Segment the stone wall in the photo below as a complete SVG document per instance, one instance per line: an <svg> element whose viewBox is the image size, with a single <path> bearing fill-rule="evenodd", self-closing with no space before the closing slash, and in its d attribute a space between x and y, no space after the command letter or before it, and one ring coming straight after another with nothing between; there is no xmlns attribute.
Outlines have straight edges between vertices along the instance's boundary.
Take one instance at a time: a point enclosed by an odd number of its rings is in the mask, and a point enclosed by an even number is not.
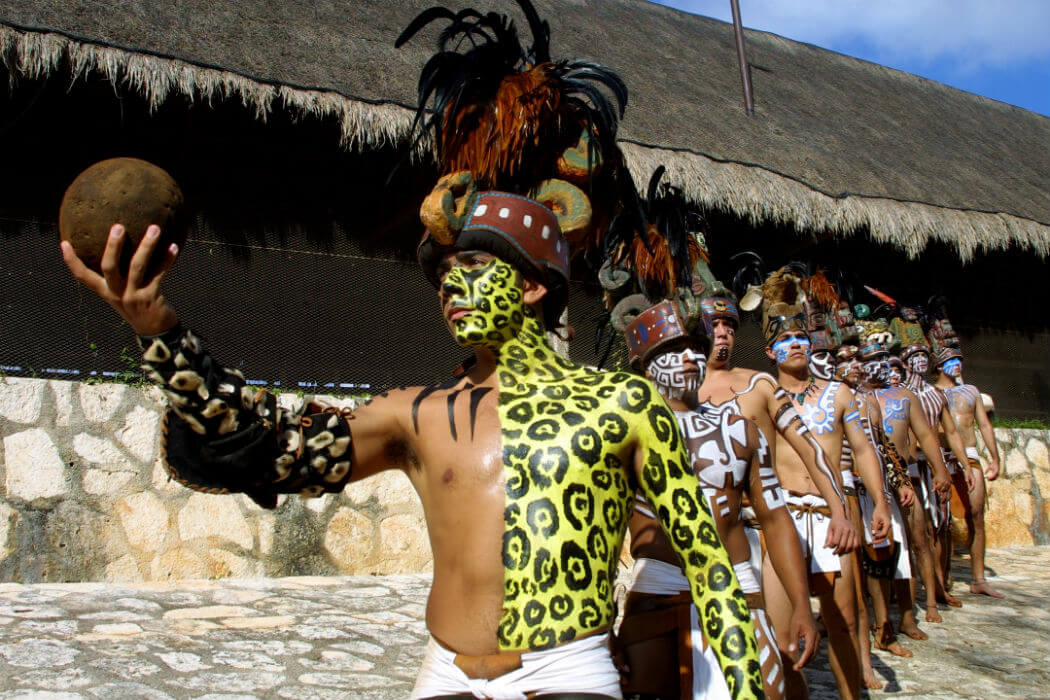
<svg viewBox="0 0 1050 700"><path fill-rule="evenodd" d="M988 548L1016 545L1050 545L1050 431L995 428L995 435L1001 463L1001 474L996 481L988 483L988 503L985 517ZM978 443L982 461L987 465L988 453L978 432Z"/></svg>
<svg viewBox="0 0 1050 700"><path fill-rule="evenodd" d="M200 494L168 480L157 450L163 401L160 390L111 383L93 384L52 380L0 378L0 484L0 580L25 582L58 581L131 581L201 578L421 572L431 570L431 555L420 504L404 473L389 471L351 486L341 494L306 500L296 496L281 498L275 511L263 510L246 497Z"/></svg>
<svg viewBox="0 0 1050 700"><path fill-rule="evenodd" d="M310 500L282 496L275 511L264 510L245 497L198 494L168 480L157 452L163 403L159 390L114 384L91 384L52 380L0 378L0 482L0 581L131 581L200 578L419 572L431 570L432 560L420 505L405 475L390 471L350 486L343 493ZM1004 474L989 486L988 546L1050 544L1050 466L1048 460L1049 431L996 429Z"/></svg>

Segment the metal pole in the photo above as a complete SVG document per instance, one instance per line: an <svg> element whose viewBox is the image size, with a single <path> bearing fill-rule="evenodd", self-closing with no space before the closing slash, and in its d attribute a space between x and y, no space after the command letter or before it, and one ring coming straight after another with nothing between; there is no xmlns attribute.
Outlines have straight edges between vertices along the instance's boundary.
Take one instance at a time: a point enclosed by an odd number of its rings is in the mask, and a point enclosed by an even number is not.
<svg viewBox="0 0 1050 700"><path fill-rule="evenodd" d="M730 0L732 12L736 45L746 113L748 117L754 117L754 105L750 75L746 54L738 0Z"/></svg>

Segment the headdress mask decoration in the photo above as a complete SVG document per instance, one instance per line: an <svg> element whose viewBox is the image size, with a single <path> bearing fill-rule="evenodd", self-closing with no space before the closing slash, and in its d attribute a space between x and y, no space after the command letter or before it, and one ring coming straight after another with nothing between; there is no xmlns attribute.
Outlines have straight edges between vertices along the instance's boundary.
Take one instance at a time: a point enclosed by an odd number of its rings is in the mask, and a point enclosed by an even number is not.
<svg viewBox="0 0 1050 700"><path fill-rule="evenodd" d="M799 331L808 334L807 314L804 303L805 296L800 287L800 278L786 267L772 274L763 284L761 289L762 299L762 327L767 346L771 346L778 336L787 331Z"/></svg>
<svg viewBox="0 0 1050 700"><path fill-rule="evenodd" d="M625 327L624 334L628 349L630 364L639 369L659 350L674 342L690 338L683 318L677 303L669 300L665 300L642 311Z"/></svg>
<svg viewBox="0 0 1050 700"><path fill-rule="evenodd" d="M480 192L472 198L470 209L465 213L462 227L453 245L439 246L432 237L425 233L417 252L421 267L433 286L438 287L436 268L442 257L449 250L483 250L493 254L516 267L524 273L533 275L549 289L544 301L544 309L558 314L565 305L569 275L568 245L561 233L556 215L541 203L518 195L502 192ZM545 313L549 325L551 313Z"/></svg>
<svg viewBox="0 0 1050 700"><path fill-rule="evenodd" d="M735 301L730 298L721 296L700 298L701 315L705 331L710 337L714 337L714 322L720 319L729 320L736 329L740 327L740 315Z"/></svg>

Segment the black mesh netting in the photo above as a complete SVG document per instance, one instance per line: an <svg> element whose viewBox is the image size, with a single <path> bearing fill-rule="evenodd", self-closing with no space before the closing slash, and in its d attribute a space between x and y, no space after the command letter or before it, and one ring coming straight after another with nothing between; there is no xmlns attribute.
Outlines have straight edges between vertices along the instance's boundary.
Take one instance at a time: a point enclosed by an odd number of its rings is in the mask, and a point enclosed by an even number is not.
<svg viewBox="0 0 1050 700"><path fill-rule="evenodd" d="M173 97L152 111L140 97L93 75L70 84L68 76L40 81L19 81L0 93L0 125L7 167L0 169L0 364L7 375L78 379L93 377L137 379L137 348L132 333L110 308L73 281L60 259L55 219L63 190L78 172L97 160L120 155L146 158L168 169L184 189L195 219L187 245L165 286L186 324L202 335L220 361L241 368L249 379L284 389L323 393L374 393L385 388L444 379L468 353L454 345L443 323L434 294L411 258L419 234L418 205L437 177L429 165L410 161L388 143L353 153L338 147L338 125L331 120L295 119L275 109L264 124L234 99L201 104ZM744 249L759 252L770 271L786 261L805 258L829 269L849 269L858 282L874 283L908 303L921 303L935 291L948 297L966 356L966 378L994 397L999 416L1050 419L1050 343L1045 262L1027 251L983 252L964 266L952 246L934 242L915 260L907 260L899 250L867 241L862 230L851 236L803 234L782 226L758 226L726 213L708 212L708 236L717 277L730 279L734 254ZM580 362L622 367L625 352L622 340L609 329L598 335L606 314L595 286L573 282L568 317L577 332L569 353ZM738 334L735 364L769 370L756 322L749 319Z"/></svg>

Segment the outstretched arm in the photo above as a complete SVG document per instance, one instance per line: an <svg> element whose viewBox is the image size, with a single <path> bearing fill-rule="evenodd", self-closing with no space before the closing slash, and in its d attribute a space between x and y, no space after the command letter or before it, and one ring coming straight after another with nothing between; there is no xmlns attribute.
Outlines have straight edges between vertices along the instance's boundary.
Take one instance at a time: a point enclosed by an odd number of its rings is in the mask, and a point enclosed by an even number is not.
<svg viewBox="0 0 1050 700"><path fill-rule="evenodd" d="M265 507L274 507L278 493L313 495L341 490L350 477L353 456L362 455L358 478L378 469L376 436L391 427L380 409L367 412L362 421L363 444L352 446L347 413L309 403L292 412L278 407L274 396L247 386L241 373L216 364L194 335L179 326L176 312L161 292L161 282L177 256L177 247L172 244L159 271L147 278L147 268L160 234L159 228L151 225L132 258L126 279L118 267L125 236L123 226L113 225L102 259L100 275L85 267L67 242L62 244L63 257L74 276L115 309L141 337L145 374L165 391L171 408L164 421L163 454L170 474L186 486L211 493L244 492Z"/></svg>
<svg viewBox="0 0 1050 700"><path fill-rule="evenodd" d="M648 382L632 380L631 391L648 407L644 416L634 427L636 437L633 464L638 483L681 560L705 634L718 660L733 698L763 698L764 694L755 634L746 600L721 541L698 480L689 468L689 459L674 415Z"/></svg>
<svg viewBox="0 0 1050 700"><path fill-rule="evenodd" d="M787 635L789 652L796 652L799 638L803 640L803 654L794 665L794 670L800 670L811 660L819 644L819 635L809 605L808 573L799 541L782 495L777 477L772 467L769 446L764 436L752 422L748 422L748 444L754 446L749 473L749 499L765 535L765 542L771 563L792 602L793 610Z"/></svg>
<svg viewBox="0 0 1050 700"><path fill-rule="evenodd" d="M988 480L994 480L999 476L1000 470L1000 459L993 427L989 419L979 392L975 404L975 418L983 440L991 459L990 465L984 474Z"/></svg>

